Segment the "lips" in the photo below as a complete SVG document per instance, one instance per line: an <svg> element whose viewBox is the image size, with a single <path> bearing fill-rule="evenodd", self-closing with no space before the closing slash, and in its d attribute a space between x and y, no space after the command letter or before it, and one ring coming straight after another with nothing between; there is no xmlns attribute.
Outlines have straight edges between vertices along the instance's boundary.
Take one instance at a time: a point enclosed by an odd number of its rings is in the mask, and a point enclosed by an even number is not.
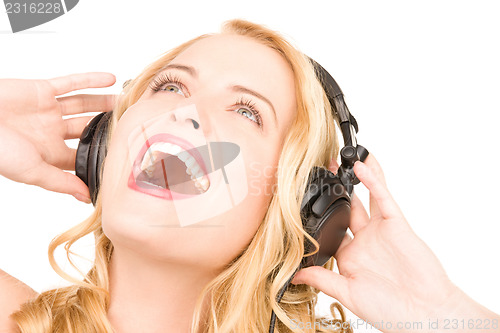
<svg viewBox="0 0 500 333"><path fill-rule="evenodd" d="M172 200L172 191L174 194L175 200L179 200L193 197L198 194L189 194L174 192L167 188L160 188L153 185L148 185L147 183L141 182L140 187L137 183L134 174L134 170L140 173L140 165L145 154L151 145L156 142L168 142L177 145L190 153L201 168L204 174L208 176L207 169L202 157L191 143L179 137L166 133L160 133L148 138L136 157L129 177L128 184L129 188L133 189L133 190L168 200Z"/></svg>

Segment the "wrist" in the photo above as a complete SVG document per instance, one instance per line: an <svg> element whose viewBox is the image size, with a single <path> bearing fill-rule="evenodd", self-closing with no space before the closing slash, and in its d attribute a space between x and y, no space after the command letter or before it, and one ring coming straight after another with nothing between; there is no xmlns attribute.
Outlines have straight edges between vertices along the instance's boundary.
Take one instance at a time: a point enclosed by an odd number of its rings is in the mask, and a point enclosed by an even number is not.
<svg viewBox="0 0 500 333"><path fill-rule="evenodd" d="M464 332L489 333L498 332L500 329L500 316L475 301L459 288L455 286L455 291L440 305L430 312L428 318L428 332L453 332L460 333Z"/></svg>

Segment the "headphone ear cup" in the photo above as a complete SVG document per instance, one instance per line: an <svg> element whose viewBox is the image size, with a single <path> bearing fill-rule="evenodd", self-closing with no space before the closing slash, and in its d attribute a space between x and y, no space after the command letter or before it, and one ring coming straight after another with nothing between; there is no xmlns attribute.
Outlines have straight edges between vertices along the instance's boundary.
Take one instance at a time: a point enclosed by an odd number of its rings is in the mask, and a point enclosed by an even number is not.
<svg viewBox="0 0 500 333"><path fill-rule="evenodd" d="M100 184L101 168L107 152L107 133L109 124L112 118L112 111L108 111L100 114L94 117L85 128L80 138L75 163L75 173L89 188L90 197L94 206L95 205Z"/></svg>
<svg viewBox="0 0 500 333"><path fill-rule="evenodd" d="M97 156L96 167L96 198L102 179L102 175L105 158L107 154L108 144L108 137L109 127L112 120L112 114L111 112L104 115L102 121L98 124L103 126L100 130L100 140L98 146L99 148L96 155Z"/></svg>
<svg viewBox="0 0 500 333"><path fill-rule="evenodd" d="M304 230L319 243L319 248L318 252L311 256L304 257L301 263L301 268L312 266L323 266L336 252L347 230L350 220L350 198L346 189L338 177L328 170L324 168L314 167L310 175L310 179L301 206L301 215ZM314 244L306 238L304 241L304 255L315 250Z"/></svg>
<svg viewBox="0 0 500 333"><path fill-rule="evenodd" d="M308 233L319 243L319 248L318 252L311 256L304 257L301 263L301 267L303 268L311 266L323 266L337 251L343 239L349 225L350 219L351 207L349 201L342 199L338 199L320 219L311 218L308 222L310 226ZM305 253L309 253L315 250L314 244L306 239L305 242Z"/></svg>

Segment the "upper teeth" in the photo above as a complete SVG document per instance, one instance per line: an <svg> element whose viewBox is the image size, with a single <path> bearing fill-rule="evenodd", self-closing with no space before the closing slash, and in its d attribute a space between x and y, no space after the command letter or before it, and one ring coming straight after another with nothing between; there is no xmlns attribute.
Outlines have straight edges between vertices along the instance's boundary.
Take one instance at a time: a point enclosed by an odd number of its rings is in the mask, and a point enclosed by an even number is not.
<svg viewBox="0 0 500 333"><path fill-rule="evenodd" d="M209 183L207 176L202 172L201 168L192 155L179 146L171 143L161 142L155 142L150 146L145 155L141 164L141 170L145 171L149 177L152 177L154 169L153 166L157 160L160 153L166 153L177 156L182 161L183 161L186 167L186 172L195 182L196 187L205 191L208 189Z"/></svg>

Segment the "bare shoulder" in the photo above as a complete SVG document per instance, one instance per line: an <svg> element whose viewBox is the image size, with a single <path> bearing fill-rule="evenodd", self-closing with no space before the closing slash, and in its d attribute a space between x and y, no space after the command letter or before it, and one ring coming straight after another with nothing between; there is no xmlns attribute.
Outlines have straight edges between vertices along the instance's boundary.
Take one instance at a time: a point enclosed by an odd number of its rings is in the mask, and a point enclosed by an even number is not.
<svg viewBox="0 0 500 333"><path fill-rule="evenodd" d="M39 296L37 292L24 283L0 269L0 333L9 333L17 332L17 326L12 319L8 318L11 314L19 309L21 305L30 299Z"/></svg>

